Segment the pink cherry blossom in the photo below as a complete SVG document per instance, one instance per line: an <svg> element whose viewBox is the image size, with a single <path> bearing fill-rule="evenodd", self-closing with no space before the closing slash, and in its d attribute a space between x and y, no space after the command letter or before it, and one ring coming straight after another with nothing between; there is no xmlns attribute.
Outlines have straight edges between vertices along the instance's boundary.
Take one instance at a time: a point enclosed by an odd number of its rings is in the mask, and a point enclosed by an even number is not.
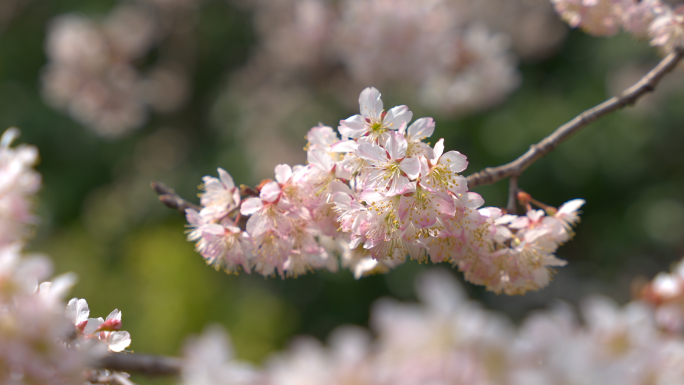
<svg viewBox="0 0 684 385"><path fill-rule="evenodd" d="M240 203L240 191L235 185L231 176L224 169L218 168L219 179L213 177L205 176L203 182L205 193L201 194L200 199L201 203L204 208L205 214L215 219L220 220L238 207Z"/></svg>
<svg viewBox="0 0 684 385"><path fill-rule="evenodd" d="M411 184L410 181L415 179L419 176L420 170L419 158L406 158L406 151L408 147L408 143L403 135L399 133L390 133L383 147L376 144L361 143L356 153L368 163L367 167L369 171L366 184L366 189L372 189L388 196L393 196L405 193L414 189L415 185Z"/></svg>
<svg viewBox="0 0 684 385"><path fill-rule="evenodd" d="M338 129L343 136L355 139L365 135L369 135L375 139L388 130L398 130L403 128L412 118L412 112L405 106L398 106L393 108L386 112L383 109L383 105L380 92L372 86L363 90L359 98L360 111L361 115L355 115L345 120L340 120L340 125Z"/></svg>

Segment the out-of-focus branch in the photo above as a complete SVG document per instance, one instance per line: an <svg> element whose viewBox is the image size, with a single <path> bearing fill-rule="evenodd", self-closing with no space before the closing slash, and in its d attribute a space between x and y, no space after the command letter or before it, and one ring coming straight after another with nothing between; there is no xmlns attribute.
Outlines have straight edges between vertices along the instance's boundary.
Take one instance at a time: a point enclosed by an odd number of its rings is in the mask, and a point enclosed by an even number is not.
<svg viewBox="0 0 684 385"><path fill-rule="evenodd" d="M508 201L506 209L507 213L517 215L517 205L518 183L518 176L512 176L509 180L509 184Z"/></svg>
<svg viewBox="0 0 684 385"><path fill-rule="evenodd" d="M167 207L175 209L182 215L185 216L185 209L190 208L200 211L201 207L184 199L180 196L171 188L165 185L164 183L156 181L152 181L151 186L159 195L159 201L166 205Z"/></svg>
<svg viewBox="0 0 684 385"><path fill-rule="evenodd" d="M99 369L106 369L114 371L131 372L151 376L172 376L179 375L181 371L182 363L180 359L172 357L140 354L134 353L130 354L110 354L96 362L93 366Z"/></svg>
<svg viewBox="0 0 684 385"><path fill-rule="evenodd" d="M582 113L556 130L537 144L531 145L528 151L512 162L496 167L484 169L467 177L468 185L470 189L483 185L492 184L504 178L514 176L518 177L531 165L536 161L552 151L571 136L592 122L608 114L627 106L635 104L637 100L646 94L653 91L663 76L672 71L684 56L684 49L680 48L663 58L658 65L635 84L620 94Z"/></svg>

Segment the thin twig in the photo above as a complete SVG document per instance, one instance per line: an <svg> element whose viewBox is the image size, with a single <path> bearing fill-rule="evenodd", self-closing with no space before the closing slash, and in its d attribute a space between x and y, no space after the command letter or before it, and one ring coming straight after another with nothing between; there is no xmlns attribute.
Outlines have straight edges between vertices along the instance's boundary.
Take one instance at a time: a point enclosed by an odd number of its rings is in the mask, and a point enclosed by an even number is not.
<svg viewBox="0 0 684 385"><path fill-rule="evenodd" d="M517 204L518 182L518 176L511 176L509 180L509 185L508 200L506 210L508 214L517 214Z"/></svg>
<svg viewBox="0 0 684 385"><path fill-rule="evenodd" d="M171 188L165 185L164 183L156 181L152 181L151 186L159 195L159 201L166 205L167 207L175 209L182 215L185 216L185 209L190 208L200 211L201 207L184 199L180 196Z"/></svg>
<svg viewBox="0 0 684 385"><path fill-rule="evenodd" d="M127 354L111 354L98 361L94 366L95 368L116 371L131 372L151 376L174 376L180 374L182 366L182 361L177 358L165 356L150 355L133 353Z"/></svg>
<svg viewBox="0 0 684 385"><path fill-rule="evenodd" d="M629 105L635 104L637 100L646 94L653 91L663 76L672 71L684 56L684 49L678 49L663 58L658 65L635 84L618 96L613 97L594 107L585 111L567 123L558 128L551 134L538 143L530 146L528 151L512 162L496 167L484 169L467 177L468 185L470 189L483 185L491 184L510 176L520 176L522 172L536 161L549 153L574 134L592 122L606 115Z"/></svg>

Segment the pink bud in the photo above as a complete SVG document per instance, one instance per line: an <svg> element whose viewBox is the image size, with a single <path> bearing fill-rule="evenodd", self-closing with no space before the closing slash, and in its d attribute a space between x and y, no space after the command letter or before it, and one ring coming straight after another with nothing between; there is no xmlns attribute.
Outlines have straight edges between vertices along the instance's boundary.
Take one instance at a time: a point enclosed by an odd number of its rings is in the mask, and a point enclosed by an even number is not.
<svg viewBox="0 0 684 385"><path fill-rule="evenodd" d="M101 324L96 330L96 332L99 331L117 331L121 329L122 323L120 320L116 319L110 319Z"/></svg>

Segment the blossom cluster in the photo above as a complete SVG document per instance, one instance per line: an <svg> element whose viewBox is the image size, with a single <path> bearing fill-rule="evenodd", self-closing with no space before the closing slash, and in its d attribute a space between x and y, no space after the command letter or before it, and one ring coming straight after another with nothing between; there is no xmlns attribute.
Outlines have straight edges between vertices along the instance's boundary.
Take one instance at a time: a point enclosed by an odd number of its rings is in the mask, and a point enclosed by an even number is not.
<svg viewBox="0 0 684 385"><path fill-rule="evenodd" d="M50 23L45 47L48 63L44 69L42 79L44 96L47 102L57 109L66 112L79 122L103 137L118 137L144 124L150 108L160 112L168 112L180 106L187 96L189 80L184 68L174 61L162 59L143 72L136 64L163 41L169 32L163 17L166 13L144 3L119 4L102 20L95 20L79 14L67 14L59 16Z"/></svg>
<svg viewBox="0 0 684 385"><path fill-rule="evenodd" d="M331 127L320 125L312 128L307 135L307 166L278 165L275 169L275 180L265 180L255 189L236 186L228 172L219 168L219 178L204 176L201 211L187 209L187 219L191 227L188 238L197 242L196 249L212 267L234 273L241 269L248 273L254 270L263 275L297 276L313 269L337 270L339 255L343 267L351 269L357 278L370 273L386 271L405 262L407 257L420 261L445 262L458 266L468 280L494 291L516 295L548 285L553 267L566 264L554 255L558 246L572 238L572 226L578 222L578 210L585 201L575 200L567 203L554 212L528 209L527 215L520 217L493 207L482 208L484 201L480 195L468 191L466 179L460 175L467 167L467 157L457 151L446 151L443 138L432 146L425 142L435 131L433 118L421 118L412 122L413 114L406 105L385 110L378 89L366 87L359 96L360 113L340 122L338 135ZM248 216L245 226L240 228L241 219Z"/></svg>
<svg viewBox="0 0 684 385"><path fill-rule="evenodd" d="M652 45L661 49L667 53L672 52L675 48L684 46L684 15L681 8L675 8L660 0L551 0L560 16L572 27L580 27L588 33L597 36L611 36L617 34L621 29L640 39L649 38Z"/></svg>
<svg viewBox="0 0 684 385"><path fill-rule="evenodd" d="M451 275L445 271L431 271L419 277L416 293L421 303L403 303L389 299L381 299L372 307L370 325L375 339L369 331L358 327L344 326L333 331L326 347L312 337L298 337L286 351L272 357L261 369L250 367L234 358L227 337L213 328L186 348L187 365L183 374L184 384L239 384L243 385L330 384L406 385L422 384L675 384L684 382L684 338L678 334L665 333L656 326L651 308L638 300L621 307L605 297L588 297L580 305L582 323L568 305L559 304L554 308L533 314L516 326L502 315L482 308L478 303L469 301Z"/></svg>
<svg viewBox="0 0 684 385"><path fill-rule="evenodd" d="M0 139L0 225L2 232L0 239L0 384L71 384L83 383L84 373L91 362L109 351L116 352L121 351L130 344L130 334L118 331L121 326L121 312L113 311L107 319L87 319L89 312L85 300L72 299L65 310L64 298L75 281L75 275L68 273L46 281L51 276L52 264L47 257L40 255L22 255L23 245L37 220L31 211L33 196L40 187L41 177L33 168L38 158L37 150L31 146L22 145L15 147L10 146L20 133L15 127L6 131Z"/></svg>

